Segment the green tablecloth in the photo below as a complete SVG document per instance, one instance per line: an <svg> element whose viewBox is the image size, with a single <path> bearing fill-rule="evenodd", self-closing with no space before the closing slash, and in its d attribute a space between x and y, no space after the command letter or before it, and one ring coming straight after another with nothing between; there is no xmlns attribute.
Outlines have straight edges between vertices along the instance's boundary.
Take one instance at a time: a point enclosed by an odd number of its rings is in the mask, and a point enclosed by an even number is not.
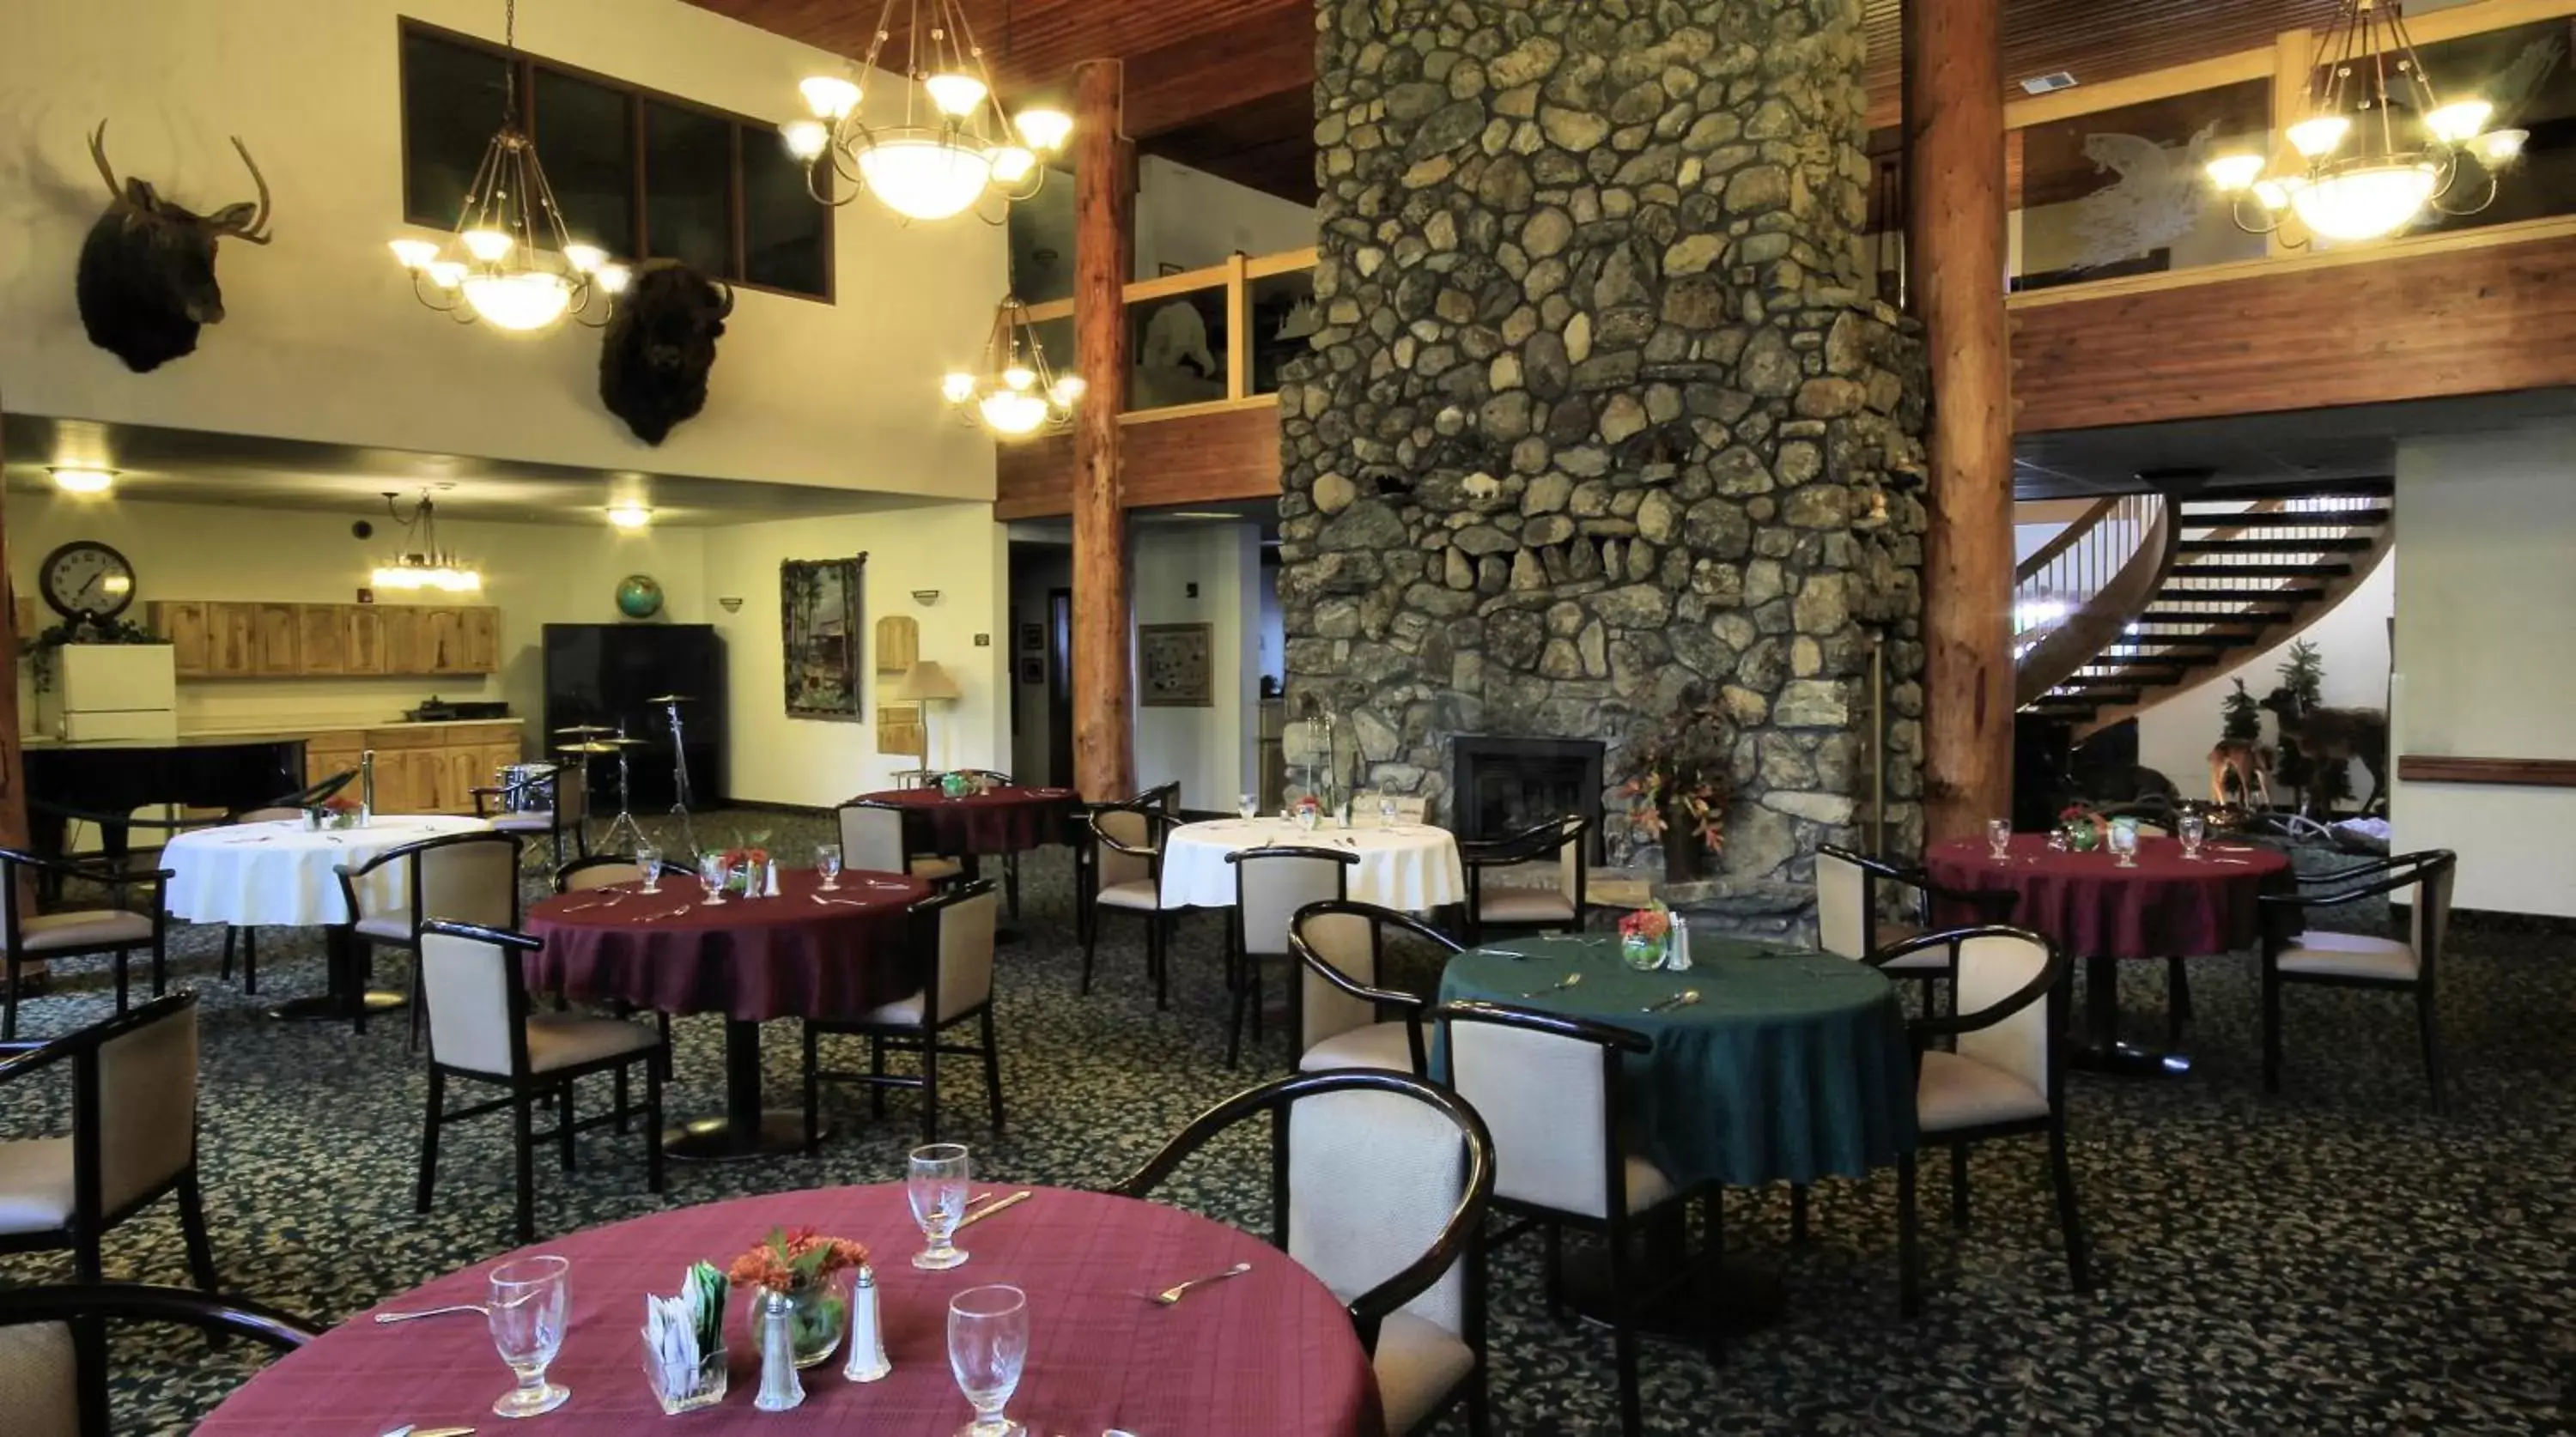
<svg viewBox="0 0 2576 1437"><path fill-rule="evenodd" d="M1715 1181L1737 1186L1863 1174L1912 1150L1916 1142L1913 1068L1901 1010L1889 980L1866 965L1822 953L1709 936L1694 939L1690 972L1634 972L1622 964L1615 936L1514 941L1496 946L1525 958L1482 949L1452 957L1443 975L1442 1000L1481 999L1593 1019L1648 1034L1656 1047L1625 1059L1628 1106L1646 1153L1677 1183ZM1647 1004L1686 989L1700 992L1698 1004L1659 1013L1640 1012ZM1574 973L1583 977L1574 988L1527 996Z"/></svg>

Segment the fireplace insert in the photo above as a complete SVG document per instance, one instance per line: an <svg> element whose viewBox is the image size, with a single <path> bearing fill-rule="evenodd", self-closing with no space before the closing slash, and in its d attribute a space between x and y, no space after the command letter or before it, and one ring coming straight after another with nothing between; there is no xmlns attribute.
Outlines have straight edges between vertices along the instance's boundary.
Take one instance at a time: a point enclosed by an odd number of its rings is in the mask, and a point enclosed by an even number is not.
<svg viewBox="0 0 2576 1437"><path fill-rule="evenodd" d="M1587 861L1600 863L1604 744L1594 740L1497 736L1459 736L1452 740L1452 828L1463 842L1503 838L1552 818L1578 813L1593 820Z"/></svg>

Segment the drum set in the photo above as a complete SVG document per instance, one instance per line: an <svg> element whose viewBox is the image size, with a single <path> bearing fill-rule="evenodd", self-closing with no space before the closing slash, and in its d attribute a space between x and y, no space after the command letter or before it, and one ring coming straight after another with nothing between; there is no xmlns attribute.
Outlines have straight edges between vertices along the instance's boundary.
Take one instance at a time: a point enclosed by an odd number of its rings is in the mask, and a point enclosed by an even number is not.
<svg viewBox="0 0 2576 1437"><path fill-rule="evenodd" d="M615 757L618 808L594 851L630 853L650 843L630 809L630 751L648 745L650 740L627 735L622 721L614 727L592 724L574 725L552 730L550 736L563 741L552 750L566 759L562 765L513 765L511 769L552 769L541 797L532 783L514 791L522 795L522 806L544 811L554 808L553 782L566 778L587 787L589 762L597 758ZM675 800L670 811L676 821L690 862L699 851L689 810L691 792L685 757L682 705L695 702L693 695L668 694L650 697L646 702L664 709L671 735Z"/></svg>

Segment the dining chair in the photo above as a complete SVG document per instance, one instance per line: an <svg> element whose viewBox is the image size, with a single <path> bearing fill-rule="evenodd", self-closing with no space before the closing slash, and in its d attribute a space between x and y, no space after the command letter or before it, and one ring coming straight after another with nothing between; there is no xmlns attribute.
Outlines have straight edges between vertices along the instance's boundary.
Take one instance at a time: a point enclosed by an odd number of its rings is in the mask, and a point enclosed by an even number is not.
<svg viewBox="0 0 2576 1437"><path fill-rule="evenodd" d="M19 849L0 848L0 963L5 963L5 998L0 998L0 1041L16 1039L23 964L30 959L50 960L104 954L111 956L117 1012L129 1008L129 958L137 949L150 952L152 990L156 997L166 990L166 883L174 875L167 869L132 870L114 866L45 857ZM117 896L118 907L31 913L26 909L32 886L28 878L74 879L108 888ZM124 906L128 890L149 886L148 910L138 913Z"/></svg>
<svg viewBox="0 0 2576 1437"><path fill-rule="evenodd" d="M1826 952L1858 961L1919 936L1934 927L1930 904L1940 899L1968 906L1983 923L2007 923L2019 898L2009 890L1968 890L1941 885L1919 865L1902 865L1830 844L1819 847L1815 861L1819 947ZM1937 945L1877 965L1882 971L1920 983L1928 1012L1935 985L1950 972L1950 955ZM1906 917L1891 917L1885 912L1892 896L1905 908Z"/></svg>
<svg viewBox="0 0 2576 1437"><path fill-rule="evenodd" d="M2086 1240L2067 1148L2064 1070L2069 1003L2070 960L2042 935L1998 924L1922 934L1870 957L1878 965L1930 948L1946 948L1955 956L1947 1010L1907 1021L1915 1055L1917 1148L1939 1146L1950 1150L1952 1220L1959 1229L1968 1226L1968 1146L1995 1138L2044 1133L2072 1286L2077 1293L2092 1291ZM1897 1162L1901 1303L1905 1317L1919 1315L1922 1294L1915 1152L1906 1152Z"/></svg>
<svg viewBox="0 0 2576 1437"><path fill-rule="evenodd" d="M114 1432L141 1429L112 1422L110 1325L180 1326L195 1329L209 1338L243 1336L280 1353L302 1347L318 1334L310 1322L243 1298L215 1296L165 1285L88 1282L0 1289L0 1393L5 1393L12 1437L108 1437Z"/></svg>
<svg viewBox="0 0 2576 1437"><path fill-rule="evenodd" d="M1145 924L1147 972L1155 991L1157 1009L1168 1009L1167 951L1171 921L1159 903L1164 841L1174 821L1158 807L1117 805L1096 808L1085 821L1093 853L1094 885L1088 896L1080 993L1087 995L1091 986L1101 915L1112 911L1134 914Z"/></svg>
<svg viewBox="0 0 2576 1437"><path fill-rule="evenodd" d="M911 839L911 827L905 807L881 800L859 798L845 803L837 809L838 829L846 869L908 875L939 885L954 881L962 874L962 866L953 859L921 853Z"/></svg>
<svg viewBox="0 0 2576 1437"><path fill-rule="evenodd" d="M2283 990L2294 983L2414 994L2425 1073L2434 1112L2445 1111L2437 980L2446 938L2457 856L2450 850L2426 850L2368 862L2326 873L2298 875L2299 885L2325 885L2326 891L2265 893L2258 900L2264 919L2262 962L2262 1035L2265 1090L2277 1094L2283 1053ZM2308 915L2411 889L2403 939L2308 928Z"/></svg>
<svg viewBox="0 0 2576 1437"><path fill-rule="evenodd" d="M1272 1246L1281 1247L1345 1303L1378 1380L1387 1431L1393 1437L1423 1430L1452 1408L1463 1406L1468 1432L1483 1437L1490 1431L1485 1356L1485 1269L1481 1230L1495 1182L1494 1146L1483 1119L1459 1097L1418 1077L1385 1071L1353 1069L1285 1076L1227 1098L1194 1119L1148 1162L1109 1191L1145 1199L1185 1160L1235 1125L1266 1114L1271 1118Z"/></svg>
<svg viewBox="0 0 2576 1437"><path fill-rule="evenodd" d="M642 865L632 856L602 853L578 858L556 869L552 886L557 895L630 883L641 884L644 873ZM670 1078L669 1053L672 1031L671 1013L656 1011L652 1017L665 1048L658 1060L665 1081ZM692 879L692 874L685 865L666 860L657 865L662 878ZM626 1074L622 1067L616 1071L614 1103L623 1108L627 1104ZM631 1017L632 1006L619 1002L607 1004L615 1017ZM559 996L557 1009L565 1006Z"/></svg>
<svg viewBox="0 0 2576 1437"><path fill-rule="evenodd" d="M891 1088L917 1089L922 1095L923 1142L938 1141L941 1054L981 1059L993 1132L998 1136L1004 1127L1004 1102L993 1017L995 935L1000 904L991 881L978 881L941 892L912 905L907 916L908 956L925 976L921 989L853 1020L807 1019L803 1024L803 1066L806 1151L820 1151L820 1084L826 1080L868 1086L873 1115L883 1117L885 1092ZM871 1063L867 1073L823 1069L818 1040L835 1034L867 1038ZM886 1060L889 1052L918 1054L918 1075L888 1074ZM978 1024L979 1041L973 1045L941 1041L947 1030L971 1022Z"/></svg>
<svg viewBox="0 0 2576 1437"><path fill-rule="evenodd" d="M1291 942L1292 919L1306 905L1346 898L1348 874L1360 862L1357 853L1338 847L1280 845L1229 852L1224 859L1235 871L1236 900L1228 927L1226 979L1231 998L1225 1066L1236 1067L1248 1004L1255 1043L1261 1041L1263 1026L1263 961L1296 959Z"/></svg>
<svg viewBox="0 0 2576 1437"><path fill-rule="evenodd" d="M338 951L325 959L347 965L346 982L351 992L363 992L373 949L383 947L414 953L409 1046L418 1049L423 1025L422 978L417 956L420 935L429 921L443 919L492 928L515 929L520 921L519 869L523 844L516 834L494 831L470 831L441 835L388 848L356 865L335 866L350 923L336 928L325 940ZM388 867L399 870L405 897L393 905L369 906L367 890L385 885L366 881ZM362 1000L355 1005L355 1030L365 1032L368 1008Z"/></svg>
<svg viewBox="0 0 2576 1437"><path fill-rule="evenodd" d="M566 1171L574 1168L576 1135L582 1129L613 1125L623 1132L630 1117L641 1116L649 1192L663 1192L662 1089L666 1044L656 1030L624 1019L567 1013L531 1012L521 955L542 949L542 940L527 934L447 919L433 919L422 925L418 953L429 1038L429 1073L416 1204L419 1214L431 1212L441 1126L507 1108L513 1113L516 1172L515 1230L518 1243L534 1242L533 1153L539 1139L553 1138ZM620 1071L637 1063L644 1069L644 1101L640 1111L625 1104L623 1085L611 1112L578 1119L574 1098L576 1081L591 1074ZM507 1089L500 1098L449 1110L444 1101L449 1078L467 1079ZM542 1134L533 1128L535 1105L550 1098L556 1104L556 1127Z"/></svg>
<svg viewBox="0 0 2576 1437"><path fill-rule="evenodd" d="M198 1167L198 1018L195 994L183 991L153 1000L123 1014L47 1043L0 1043L0 1083L18 1082L63 1062L70 1063L71 1135L0 1142L0 1253L70 1250L81 1282L102 1281L104 1234L167 1194L175 1194L190 1274L209 1293L219 1285L208 1238Z"/></svg>
<svg viewBox="0 0 2576 1437"><path fill-rule="evenodd" d="M1444 1003L1436 1011L1448 1084L1486 1120L1495 1148L1494 1210L1513 1222L1487 1239L1495 1247L1535 1230L1544 1237L1549 1311L1563 1310L1561 1233L1568 1228L1598 1234L1606 1261L1621 1431L1637 1437L1643 1422L1638 1365L1638 1317L1646 1305L1695 1282L1704 1306L1713 1298L1722 1242L1722 1199L1712 1186L1680 1184L1630 1146L1632 1113L1621 1068L1628 1057L1653 1050L1650 1035L1594 1020L1478 1001ZM1641 1260L1633 1238L1644 1227L1663 1222L1686 1233L1688 1204L1700 1197L1706 1219L1700 1253L1662 1271ZM1705 1322L1711 1361L1718 1357L1718 1325L1712 1311Z"/></svg>
<svg viewBox="0 0 2576 1437"><path fill-rule="evenodd" d="M550 861L558 867L565 863L567 833L579 855L588 855L587 828L588 769L585 764L563 762L528 766L519 777L497 785L472 788L475 816L487 820L493 829L531 839L541 834L549 840ZM538 796L541 807L522 807L533 795Z"/></svg>
<svg viewBox="0 0 2576 1437"><path fill-rule="evenodd" d="M1592 821L1582 815L1566 815L1494 840L1459 843L1467 890L1464 925L1469 947L1482 945L1487 928L1529 931L1581 931L1586 918L1587 840ZM1543 865L1553 866L1552 884L1545 886L1487 886L1488 875L1503 870Z"/></svg>
<svg viewBox="0 0 2576 1437"><path fill-rule="evenodd" d="M1388 931L1409 934L1445 955L1463 951L1455 940L1407 914L1357 901L1341 899L1307 904L1291 920L1289 944L1301 967L1294 1020L1302 1051L1297 1065L1303 1072L1369 1067L1424 1076L1428 1075L1423 1028L1432 1004L1418 995L1385 987L1381 981L1381 963Z"/></svg>
<svg viewBox="0 0 2576 1437"><path fill-rule="evenodd" d="M1100 886L1098 866L1100 850L1087 821L1094 814L1106 809L1153 810L1175 825L1179 822L1179 783L1174 781L1141 791L1129 798L1076 807L1072 832L1078 939L1086 943L1094 941L1094 898Z"/></svg>

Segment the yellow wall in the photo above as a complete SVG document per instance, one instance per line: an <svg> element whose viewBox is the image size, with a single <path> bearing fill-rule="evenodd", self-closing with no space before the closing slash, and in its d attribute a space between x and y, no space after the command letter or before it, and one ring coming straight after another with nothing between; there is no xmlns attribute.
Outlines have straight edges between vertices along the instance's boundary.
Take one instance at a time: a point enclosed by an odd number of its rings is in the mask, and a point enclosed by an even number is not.
<svg viewBox="0 0 2576 1437"><path fill-rule="evenodd" d="M904 227L869 199L838 212L835 305L744 291L722 343L708 409L656 451L636 440L596 400L597 336L574 326L537 339L454 325L422 309L384 246L402 230L396 14L498 40L502 5L492 0L8 0L0 40L0 354L0 386L12 411L607 467L985 499L994 492L991 443L947 417L935 388L942 368L975 352L1005 281L1002 232L969 219ZM224 137L238 134L257 157L275 192L273 245L225 244L218 265L230 317L205 332L197 353L139 377L85 339L74 306L75 254L107 200L84 136L103 117L116 167L201 210L250 196L249 181ZM797 109L796 80L842 61L674 0L546 0L522 7L520 43L536 54L745 114L783 120Z"/></svg>

